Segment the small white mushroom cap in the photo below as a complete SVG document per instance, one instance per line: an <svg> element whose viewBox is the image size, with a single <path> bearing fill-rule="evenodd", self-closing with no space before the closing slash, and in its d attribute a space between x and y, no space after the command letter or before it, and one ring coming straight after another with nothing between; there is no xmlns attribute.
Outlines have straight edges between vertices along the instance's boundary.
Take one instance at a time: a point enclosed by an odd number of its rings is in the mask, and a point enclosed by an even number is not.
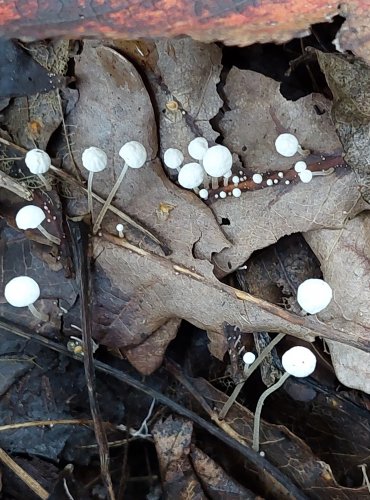
<svg viewBox="0 0 370 500"><path fill-rule="evenodd" d="M234 184L238 184L240 181L239 177L238 176L234 176L232 177L232 181Z"/></svg>
<svg viewBox="0 0 370 500"><path fill-rule="evenodd" d="M220 198L225 199L227 195L226 192L222 191L219 193Z"/></svg>
<svg viewBox="0 0 370 500"><path fill-rule="evenodd" d="M32 304L39 298L40 294L40 289L36 281L29 277L25 276L19 276L9 281L5 287L4 294L6 299L8 303L15 307L24 307L28 306Z"/></svg>
<svg viewBox="0 0 370 500"><path fill-rule="evenodd" d="M284 133L279 135L275 141L275 147L277 152L281 155L287 157L291 157L295 155L298 151L299 147L299 143L297 139L294 135L288 133Z"/></svg>
<svg viewBox="0 0 370 500"><path fill-rule="evenodd" d="M316 358L312 351L305 347L301 346L295 346L284 353L282 357L282 365L286 372L293 376L301 378L302 377L306 377L310 375L314 372L316 365Z"/></svg>
<svg viewBox="0 0 370 500"><path fill-rule="evenodd" d="M207 200L208 198L208 190L203 188L203 189L200 190L199 193L200 198Z"/></svg>
<svg viewBox="0 0 370 500"><path fill-rule="evenodd" d="M177 169L180 167L184 160L184 156L182 152L178 149L174 148L170 148L165 151L164 156L164 162L167 167L171 169Z"/></svg>
<svg viewBox="0 0 370 500"><path fill-rule="evenodd" d="M232 195L237 198L241 196L241 192L240 188L234 188L232 191Z"/></svg>
<svg viewBox="0 0 370 500"><path fill-rule="evenodd" d="M134 169L141 168L145 163L147 158L147 154L144 146L140 142L136 141L130 141L123 145L119 151L119 155L125 162L130 168L136 168Z"/></svg>
<svg viewBox="0 0 370 500"><path fill-rule="evenodd" d="M33 149L28 151L25 157L25 163L28 168L32 174L38 175L46 173L49 169L51 165L51 159L49 155L44 151L40 149Z"/></svg>
<svg viewBox="0 0 370 500"><path fill-rule="evenodd" d="M323 280L311 278L300 284L297 291L297 300L301 308L306 312L311 314L315 314L321 311L327 307L332 299L333 293L330 285Z"/></svg>
<svg viewBox="0 0 370 500"><path fill-rule="evenodd" d="M123 224L118 223L116 226L116 230L119 232L124 230L124 228Z"/></svg>
<svg viewBox="0 0 370 500"><path fill-rule="evenodd" d="M298 173L300 173L307 169L307 165L306 162L303 161L299 161L295 163L294 170Z"/></svg>
<svg viewBox="0 0 370 500"><path fill-rule="evenodd" d="M216 145L208 149L205 154L203 158L203 165L206 173L213 177L220 177L224 175L231 170L232 164L232 156L230 151L224 146L220 145Z"/></svg>
<svg viewBox="0 0 370 500"><path fill-rule="evenodd" d="M191 157L197 160L202 160L205 154L208 149L208 143L206 139L202 137L199 137L194 139L189 143L188 148L188 152Z"/></svg>
<svg viewBox="0 0 370 500"><path fill-rule="evenodd" d="M82 156L82 164L88 171L93 172L98 172L102 171L106 168L108 160L105 152L101 149L97 147L93 146L84 150Z"/></svg>
<svg viewBox="0 0 370 500"><path fill-rule="evenodd" d="M178 175L178 181L181 186L188 189L192 189L196 188L203 183L204 177L204 171L201 165L197 163L188 163L183 166L180 171Z"/></svg>
<svg viewBox="0 0 370 500"><path fill-rule="evenodd" d="M269 186L272 186L273 184L273 180L271 179L267 179L266 183L268 187Z"/></svg>
<svg viewBox="0 0 370 500"><path fill-rule="evenodd" d="M21 208L16 215L15 220L17 227L22 230L33 229L37 228L46 218L45 214L41 208L37 206L33 205L28 205Z"/></svg>
<svg viewBox="0 0 370 500"><path fill-rule="evenodd" d="M306 169L308 170L303 170L303 171L298 173L298 175L300 179L303 183L308 183L312 180L313 176L313 174L310 170Z"/></svg>
<svg viewBox="0 0 370 500"><path fill-rule="evenodd" d="M262 175L257 173L252 176L252 178L253 182L257 184L258 184L262 183L263 179Z"/></svg>
<svg viewBox="0 0 370 500"><path fill-rule="evenodd" d="M243 359L242 357L244 363L249 365L253 363L255 361L256 357L254 353L252 352L247 352L243 355Z"/></svg>

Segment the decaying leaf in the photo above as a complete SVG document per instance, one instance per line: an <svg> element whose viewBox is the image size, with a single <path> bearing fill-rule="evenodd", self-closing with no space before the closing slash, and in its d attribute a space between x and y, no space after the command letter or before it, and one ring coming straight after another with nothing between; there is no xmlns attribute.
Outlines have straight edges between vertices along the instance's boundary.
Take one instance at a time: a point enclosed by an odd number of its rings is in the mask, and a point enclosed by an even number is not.
<svg viewBox="0 0 370 500"><path fill-rule="evenodd" d="M122 168L123 161L118 154L120 148L126 141L137 140L143 143L148 153L148 159L153 160L140 169L129 169L117 194L114 204L150 230L170 246L173 253L182 263L191 265L193 251L198 258L210 260L212 253L216 253L230 244L221 231L211 212L194 193L175 187L166 176L158 160L154 160L158 149L155 119L150 98L141 78L132 64L115 50L104 46L95 47L93 43L86 42L84 50L76 61L76 75L79 80L80 100L68 119L68 123L75 131L73 137L76 161L80 164L82 151L93 144L105 149L109 160L108 168L101 173L94 176L94 190L103 197L107 196ZM86 212L86 198L77 202L75 198L69 205L70 211L76 215ZM103 229L115 234L118 218L107 215L103 222ZM159 218L157 212L161 204L173 207L168 218ZM128 227L127 238L141 244L142 234L132 233ZM94 65L94 73L90 72Z"/></svg>
<svg viewBox="0 0 370 500"><path fill-rule="evenodd" d="M321 262L321 268L325 279L333 289L334 297L329 307L319 315L326 322L329 318L342 317L352 322L351 330L355 336L358 329L370 328L370 314L369 310L370 296L370 250L368 239L370 231L370 218L368 212L364 212L346 223L343 229L331 230L324 229L307 233L305 238ZM335 342L329 341L333 364L337 377L344 385L370 393L370 384L369 379L370 371L369 354L360 350Z"/></svg>
<svg viewBox="0 0 370 500"><path fill-rule="evenodd" d="M260 432L261 436L261 448L270 462L280 469L311 498L316 499L336 498L345 500L350 499L367 499L368 491L366 487L356 488L346 488L337 483L328 464L314 456L311 449L299 438L282 425L274 425L261 420ZM254 416L249 410L235 402L227 415L227 420L231 426L247 443L251 443L253 430ZM220 410L228 397L213 387L203 379L191 379L194 385L207 401L211 407ZM255 475L255 470L250 472Z"/></svg>
<svg viewBox="0 0 370 500"><path fill-rule="evenodd" d="M285 185L284 180L280 181L278 185L244 193L238 198L231 197L214 202L211 207L220 224L224 219L229 223L222 226L224 232L234 245L214 257L216 264L225 272L230 272L244 263L254 251L274 243L284 235L325 227L332 228L340 227L350 213L355 214L364 208L359 202L360 197L355 177L348 168L340 167L333 174L322 177L315 177L311 183L305 185L301 182ZM274 142L279 132L276 127L281 125L296 135L304 146L324 155L331 155L341 147L327 113L319 116L315 113L316 97L307 96L294 102L285 100L279 93L279 84L268 78L250 71L244 71L234 68L229 73L225 87L226 98L231 102L231 110L226 112L220 124L225 136L225 143L238 153L247 162L246 167L249 173L292 169L299 156L293 159L281 159L274 149ZM320 98L321 105L328 109L328 102ZM244 131L238 140L240 130ZM325 168L325 159L321 164Z"/></svg>
<svg viewBox="0 0 370 500"><path fill-rule="evenodd" d="M208 497L217 500L222 500L226 498L233 499L247 500L256 498L255 494L235 481L213 460L201 450L194 446L190 454L193 467Z"/></svg>
<svg viewBox="0 0 370 500"><path fill-rule="evenodd" d="M219 282L213 274L211 263L194 259L192 269L186 268L175 262L120 241L120 239L106 235L106 239L97 238L94 242L94 254L96 261L96 280L105 282L111 295L98 296L93 319L98 323L99 337L108 345L127 348L140 344L169 319L175 317L180 317L203 329L221 333L225 323L237 326L240 330L249 332L258 331L283 332L308 340L318 335L352 344L351 332L344 320L340 322L340 328L319 322L314 316L303 318ZM364 328L361 336L356 335L356 345L368 350L368 329ZM120 290L121 297L117 297L117 307L114 295L116 289ZM99 302L105 298L105 308L99 307Z"/></svg>
<svg viewBox="0 0 370 500"><path fill-rule="evenodd" d="M177 498L185 500L188 498L206 499L206 497L192 467L189 458L193 426L191 422L178 417L169 417L163 422L157 422L152 431L159 461L162 480L165 493L167 498Z"/></svg>
<svg viewBox="0 0 370 500"><path fill-rule="evenodd" d="M167 346L176 336L181 320L177 318L169 320L157 330L146 340L141 344L125 351L127 358L134 367L141 373L145 375L148 375L155 371L161 365Z"/></svg>
<svg viewBox="0 0 370 500"><path fill-rule="evenodd" d="M370 68L363 60L345 55L324 53L316 50L317 55L320 66L326 77L329 86L333 94L332 118L346 154L345 159L355 172L361 188L361 192L365 200L370 204L370 145L369 141L370 127Z"/></svg>

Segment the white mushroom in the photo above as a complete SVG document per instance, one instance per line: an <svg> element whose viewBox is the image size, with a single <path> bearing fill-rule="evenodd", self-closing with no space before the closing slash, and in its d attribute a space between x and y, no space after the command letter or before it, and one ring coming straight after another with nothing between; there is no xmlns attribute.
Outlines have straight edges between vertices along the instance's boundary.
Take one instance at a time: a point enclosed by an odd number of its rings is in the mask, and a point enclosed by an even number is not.
<svg viewBox="0 0 370 500"><path fill-rule="evenodd" d="M216 145L208 149L205 154L203 158L203 166L207 174L211 176L212 180L212 189L216 189L218 186L218 178L222 177L230 171L232 166L232 156L229 150L224 146L220 145Z"/></svg>
<svg viewBox="0 0 370 500"><path fill-rule="evenodd" d="M199 137L194 139L189 143L188 148L188 152L191 157L199 161L202 161L205 154L208 149L208 143L206 139L202 137Z"/></svg>
<svg viewBox="0 0 370 500"><path fill-rule="evenodd" d="M303 183L308 183L312 180L313 176L313 174L310 170L306 169L301 172L298 173L298 175L300 179Z"/></svg>
<svg viewBox="0 0 370 500"><path fill-rule="evenodd" d="M61 242L59 238L56 237L49 233L46 229L41 226L41 224L46 218L45 214L41 208L35 205L26 205L20 209L16 215L15 220L16 224L18 228L23 230L32 229L37 229L49 240L53 243L60 245Z"/></svg>
<svg viewBox="0 0 370 500"><path fill-rule="evenodd" d="M92 189L92 185L94 173L103 171L107 165L107 156L105 152L101 149L97 147L92 146L84 150L82 156L82 163L85 168L89 171L88 182L88 211L91 215L93 221L93 212Z"/></svg>
<svg viewBox="0 0 370 500"><path fill-rule="evenodd" d="M303 161L299 161L295 163L294 170L298 173L300 173L307 169L307 165L306 162Z"/></svg>
<svg viewBox="0 0 370 500"><path fill-rule="evenodd" d="M290 376L300 377L299 378L310 376L314 371L316 366L316 357L308 348L301 346L295 346L284 353L282 357L282 362L285 372L281 377L278 382L271 386L261 394L256 407L254 420L253 441L252 447L255 451L259 452L259 434L260 418L263 405L267 397L273 392L283 385Z"/></svg>
<svg viewBox="0 0 370 500"><path fill-rule="evenodd" d="M202 167L199 163L189 163L184 165L181 169L178 176L178 181L181 186L187 189L192 189L198 194L199 192L198 187L203 183L204 175L204 171Z"/></svg>
<svg viewBox="0 0 370 500"><path fill-rule="evenodd" d="M204 189L199 190L199 194L200 198L204 199L205 200L209 199L208 198L208 190L203 188Z"/></svg>
<svg viewBox="0 0 370 500"><path fill-rule="evenodd" d="M226 192L222 191L219 193L220 198L225 199L227 196Z"/></svg>
<svg viewBox="0 0 370 500"><path fill-rule="evenodd" d="M266 183L268 187L269 186L272 186L273 184L273 180L271 179L267 179Z"/></svg>
<svg viewBox="0 0 370 500"><path fill-rule="evenodd" d="M178 149L174 148L170 148L165 151L164 156L164 162L166 166L170 169L177 170L177 172L180 172L180 167L182 164L184 160L184 156L182 152Z"/></svg>
<svg viewBox="0 0 370 500"><path fill-rule="evenodd" d="M232 179L233 184L236 186L239 184L240 180L238 176L233 176Z"/></svg>
<svg viewBox="0 0 370 500"><path fill-rule="evenodd" d="M252 179L255 184L261 184L263 180L263 178L261 174L255 173L257 174L253 174Z"/></svg>
<svg viewBox="0 0 370 500"><path fill-rule="evenodd" d="M311 278L300 284L297 291L297 300L302 309L309 314L317 314L328 306L332 299L333 293L330 285L323 280Z"/></svg>
<svg viewBox="0 0 370 500"><path fill-rule="evenodd" d="M124 234L123 232L124 228L123 224L120 223L116 225L116 229L118 233L119 237L120 238L124 238Z"/></svg>
<svg viewBox="0 0 370 500"><path fill-rule="evenodd" d="M140 143L136 141L130 141L123 145L119 151L119 155L125 162L120 174L106 200L101 210L93 227L93 234L96 234L99 230L104 217L129 167L135 169L141 168L145 163L147 158L147 154L144 146Z"/></svg>
<svg viewBox="0 0 370 500"><path fill-rule="evenodd" d="M306 155L310 152L303 150L299 144L298 139L292 134L288 133L284 133L279 135L275 141L275 147L277 152L281 155L285 157L290 157L294 156L297 152L303 155Z"/></svg>
<svg viewBox="0 0 370 500"><path fill-rule="evenodd" d="M251 364L254 363L254 362L256 358L255 354L252 352L246 352L243 356L244 369L243 370L244 375L246 375L248 369Z"/></svg>
<svg viewBox="0 0 370 500"><path fill-rule="evenodd" d="M50 169L51 163L51 159L49 155L44 151L40 149L33 149L28 151L25 157L25 163L28 168L32 174L37 175L44 185L47 191L50 191L52 188L49 182L44 175Z"/></svg>
<svg viewBox="0 0 370 500"><path fill-rule="evenodd" d="M31 313L38 319L45 322L49 320L49 316L38 311L33 304L40 297L40 289L36 281L29 277L25 276L20 276L15 278L14 278L7 283L4 290L4 295L7 302L14 307L28 307Z"/></svg>
<svg viewBox="0 0 370 500"><path fill-rule="evenodd" d="M237 197L235 198L239 198L241 196L241 192L240 188L234 188L232 191L232 196Z"/></svg>

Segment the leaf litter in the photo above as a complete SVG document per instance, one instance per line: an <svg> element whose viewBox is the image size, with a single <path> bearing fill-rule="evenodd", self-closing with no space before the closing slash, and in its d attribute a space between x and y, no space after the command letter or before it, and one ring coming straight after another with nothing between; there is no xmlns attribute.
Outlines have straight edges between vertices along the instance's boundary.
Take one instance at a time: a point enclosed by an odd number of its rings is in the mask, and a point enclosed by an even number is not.
<svg viewBox="0 0 370 500"><path fill-rule="evenodd" d="M94 176L94 192L105 200L124 165L118 154L121 144L133 139L145 144L149 162L140 170L130 168L113 201L116 212L108 211L99 234L92 239L93 285L92 317L94 338L118 357L125 357L151 384L159 384L164 391L173 391L161 368L163 358L182 335L183 319L209 334L209 348L227 378L228 368L227 354L238 358L248 344L260 352L276 333L287 335L261 366L261 380L255 373L256 391L241 392L243 406L235 402L226 418L231 425L245 422L237 431L249 445L252 433L254 399L264 385L271 385L281 372L280 359L283 347L310 344L321 360L315 380L321 390L330 379L328 367L332 365L341 384L369 393L367 381L370 324L367 317L369 256L366 135L368 123L367 66L358 59L316 52L334 97L334 103L315 93L291 102L280 94L279 83L258 73L234 67L223 72L222 49L214 44L202 44L186 38L166 41L85 41L81 53L74 55L74 71L79 98L67 90L62 94L65 113L64 137L54 138L62 120L60 104L49 111L36 96L31 128L28 113L15 120L15 101L4 110L11 144L25 148L52 146L64 176L57 173L64 215L88 221L86 197L77 183L59 184L77 172L87 178L80 159L84 149L95 144L108 154L109 168ZM280 475L276 483L252 470L241 480L240 465L231 467L230 449L221 459L219 442L211 443L194 431L191 422L172 415L163 420L148 415L159 463L161 482L152 483L151 491L162 491L171 496L209 498L251 498L273 490L273 498L283 498L284 480ZM1 312L8 322L63 340L66 336L78 333L81 302L68 251L58 255L30 232L25 236L3 224L2 231L5 251L2 256L3 284L20 273L35 275L42 289L41 306L54 320L41 326L24 310L16 311L8 304L0 304ZM322 451L310 434L297 438L291 421L292 429L261 422L269 461L310 498L366 498L367 490L358 483L361 473L345 470L366 463L366 456L350 442L332 449L332 453L353 454L353 461L335 462L335 478L330 467L330 454L320 461ZM204 136L211 146L216 141L230 148L234 161L234 173L249 178L255 173L278 180L273 187L240 182L241 196L217 199L212 192L208 202L176 185L176 176L161 163L164 151L170 146L182 150L188 163L187 143L196 136ZM329 308L317 316L305 316L296 301L296 289L305 278L322 276L335 292ZM311 153L305 160L312 170L324 173L307 184L300 182L293 166L301 157L285 158L275 153L274 140L280 132L292 132ZM35 448L29 447L28 453L54 459L64 456L78 464L84 461L73 449L74 440L94 439L90 433L68 433L69 443L55 435L40 439L35 433ZM18 379L37 394L36 371L23 359L15 361L13 375L5 371L4 395ZM194 387L220 411L228 397L205 380L191 379ZM316 397L323 409L318 418L325 424L325 404L305 382L299 390L291 380L284 388L291 398L307 402ZM334 408L345 407L344 424L356 416L356 408L333 397L334 389L328 384L328 398ZM12 226L18 199L7 191L8 207L2 207L3 222ZM118 423L125 415L107 411L103 404L103 418ZM47 418L45 405L36 413L28 411L29 419ZM296 233L302 233L312 250L297 243ZM170 256L147 234L151 233L170 250ZM325 340L331 351L330 359L322 348L318 338ZM117 235L116 224L124 222L124 240ZM120 211L135 221L135 227L119 218ZM70 417L68 407L65 413L50 413L49 418ZM231 350L226 332L230 330L235 349ZM58 221L58 229L68 237L65 224ZM13 452L23 453L22 438ZM89 463L97 450L89 452L84 463ZM278 398L280 409L287 405L283 396ZM176 398L186 405L188 399L180 394ZM129 487L120 480L119 493ZM365 408L368 403L365 396L358 405ZM4 154L10 155L12 149L4 145ZM63 409L62 403L53 403L55 408ZM95 214L102 205L96 201ZM23 417L15 411L15 421ZM268 410L268 421L275 422ZM23 439L31 439L28 430Z"/></svg>

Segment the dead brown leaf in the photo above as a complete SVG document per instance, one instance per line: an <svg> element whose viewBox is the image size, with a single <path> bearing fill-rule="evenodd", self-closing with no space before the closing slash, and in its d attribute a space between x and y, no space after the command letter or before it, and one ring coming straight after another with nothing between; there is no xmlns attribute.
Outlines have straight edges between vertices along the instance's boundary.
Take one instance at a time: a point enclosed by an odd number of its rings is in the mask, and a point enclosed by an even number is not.
<svg viewBox="0 0 370 500"><path fill-rule="evenodd" d="M370 249L368 245L367 236L370 232L370 218L368 212L364 212L346 223L343 229L312 231L304 236L321 262L321 268L325 279L333 289L334 298L329 307L319 315L325 322L338 318L344 318L352 323L351 330L355 336L358 329L370 328L370 313L369 309L370 297ZM370 381L369 354L358 349L335 342L329 341L333 364L337 377L344 385L370 393Z"/></svg>
<svg viewBox="0 0 370 500"><path fill-rule="evenodd" d="M341 499L367 499L368 491L366 487L358 488L345 488L338 484L333 476L330 466L313 455L311 449L299 438L282 425L274 425L261 420L260 432L261 436L261 447L269 461L278 468L307 494L309 498L318 499L336 498ZM239 404L235 402L227 415L227 421L236 432L245 439L247 443L251 443L253 430L254 416L250 411ZM220 410L226 401L227 396L213 387L205 379L192 379L193 384L208 402L211 407Z"/></svg>

